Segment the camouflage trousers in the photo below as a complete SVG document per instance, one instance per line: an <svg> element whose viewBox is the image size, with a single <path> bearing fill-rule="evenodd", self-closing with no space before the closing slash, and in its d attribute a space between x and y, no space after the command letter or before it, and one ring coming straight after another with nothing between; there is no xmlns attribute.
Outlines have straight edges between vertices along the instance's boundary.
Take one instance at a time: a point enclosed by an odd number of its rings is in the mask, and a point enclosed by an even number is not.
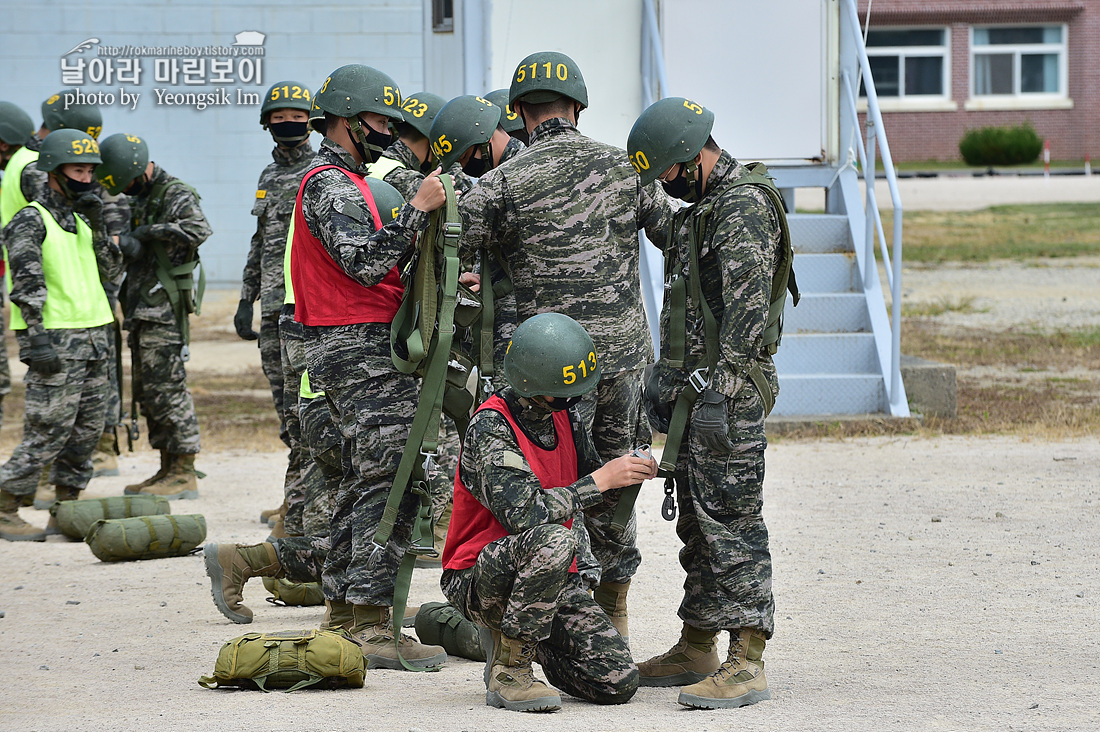
<svg viewBox="0 0 1100 732"><path fill-rule="evenodd" d="M772 592L772 567L767 532L762 513L766 439L764 431L764 404L758 393L749 382L737 398L726 400L729 437L735 448L731 455L719 455L702 446L691 423L679 456L676 470L687 478L677 480L678 521L675 528L683 544L679 557L686 574L683 599L679 611L680 619L703 630L725 630L745 627L760 629L770 638L774 628L774 602Z"/></svg>
<svg viewBox="0 0 1100 732"><path fill-rule="evenodd" d="M335 498L343 478L342 455L342 439L339 431L333 421L327 400L323 396L309 399L300 397L299 406L302 446L307 455L303 461L305 467L303 475L304 497L302 514L305 536L329 536Z"/></svg>
<svg viewBox="0 0 1100 732"><path fill-rule="evenodd" d="M623 704L633 696L638 686L638 672L626 644L602 610L583 587L577 574L568 572L577 548L573 532L562 525L543 525L494 541L481 550L473 567L465 570L444 570L440 586L450 602L474 623L499 631L506 637L538 642L536 657L551 684L572 695L599 704Z"/></svg>
<svg viewBox="0 0 1100 732"><path fill-rule="evenodd" d="M325 536L299 536L277 539L272 542L286 579L296 582L321 582L324 564L330 547L329 537Z"/></svg>
<svg viewBox="0 0 1100 732"><path fill-rule="evenodd" d="M23 436L8 462L0 468L0 487L3 491L21 496L34 494L42 467L51 464L49 480L52 485L82 490L88 485L93 471L91 456L103 430L107 385L107 367L105 359L85 360L61 359L62 371L48 376L32 371L27 371Z"/></svg>
<svg viewBox="0 0 1100 732"><path fill-rule="evenodd" d="M603 376L596 389L584 396L575 409L580 423L590 429L597 452L602 460L606 461L622 456L641 444L648 444L652 438L642 396L643 370L631 370ZM607 492L603 502L584 511L584 521L590 537L592 552L599 564L600 578L605 581L620 583L629 581L637 571L641 558L637 545L636 512L632 513L623 533L616 532L611 526L621 490ZM594 573L594 568L583 567L586 576Z"/></svg>
<svg viewBox="0 0 1100 732"><path fill-rule="evenodd" d="M117 322L111 325L108 339L108 353L106 361L107 373L107 387L104 432L114 432L116 427L123 423L122 414L122 396L120 392L118 352L119 346L115 338L116 328L120 327Z"/></svg>
<svg viewBox="0 0 1100 732"><path fill-rule="evenodd" d="M0 423L2 423L3 413L3 398L11 392L11 381L10 366L8 361L5 334L5 325L7 318L4 313L0 313Z"/></svg>
<svg viewBox="0 0 1100 732"><path fill-rule="evenodd" d="M140 383L140 396L141 412L146 418L150 445L158 450L176 454L197 454L200 450L199 427L191 393L188 388L184 362L181 357L182 336L177 325L134 320L129 335L129 348L137 353L135 383Z"/></svg>
<svg viewBox="0 0 1100 732"><path fill-rule="evenodd" d="M260 352L262 370L269 383L275 408L280 423L280 438L289 448L290 442L287 432L285 409L284 373L282 358L282 348L279 327L279 312L262 315L260 325L259 336L257 341Z"/></svg>
<svg viewBox="0 0 1100 732"><path fill-rule="evenodd" d="M438 524L452 502L453 498L455 476L457 471L461 447L461 437L453 420L443 414L441 421L441 426L439 442L437 448L437 456L433 462L433 467L429 470L428 481L431 494L433 525ZM446 535L444 530L442 537Z"/></svg>
<svg viewBox="0 0 1100 732"><path fill-rule="evenodd" d="M289 446L288 463L284 478L284 501L288 507L284 519L284 529L288 534L297 536L306 534L303 523L303 511L305 500L305 492L303 480L303 461L308 462L308 454L302 444L299 401L299 389L302 375L306 369L304 342L297 338L280 338L280 363L283 373L283 407L280 424Z"/></svg>

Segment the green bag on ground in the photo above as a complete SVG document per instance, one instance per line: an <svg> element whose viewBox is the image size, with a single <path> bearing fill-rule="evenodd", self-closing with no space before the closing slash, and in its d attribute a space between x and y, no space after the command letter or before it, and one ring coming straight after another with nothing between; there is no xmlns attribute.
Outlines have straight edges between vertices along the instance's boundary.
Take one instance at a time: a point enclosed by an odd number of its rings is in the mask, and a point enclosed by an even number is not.
<svg viewBox="0 0 1100 732"><path fill-rule="evenodd" d="M272 604L290 606L315 606L324 604L325 599L321 584L316 582L300 583L282 578L263 577L262 580L265 587L273 596L265 599Z"/></svg>
<svg viewBox="0 0 1100 732"><path fill-rule="evenodd" d="M133 495L94 499L87 499L57 502L50 509L50 513L56 518L58 527L63 534L74 539L83 540L94 523L102 519L118 519L150 515L171 514L171 502L163 496L143 495Z"/></svg>
<svg viewBox="0 0 1100 732"><path fill-rule="evenodd" d="M180 556L188 554L204 543L206 536L206 519L200 514L143 516L123 519L99 520L88 531L85 540L96 557L103 561L125 561Z"/></svg>
<svg viewBox="0 0 1100 732"><path fill-rule="evenodd" d="M317 684L324 688L363 687L367 662L358 646L345 631L318 630L304 630L269 633L250 633L229 641L220 650L212 676L203 676L197 681L201 686L212 689L221 686L256 688L266 692L275 689L284 689L288 692Z"/></svg>

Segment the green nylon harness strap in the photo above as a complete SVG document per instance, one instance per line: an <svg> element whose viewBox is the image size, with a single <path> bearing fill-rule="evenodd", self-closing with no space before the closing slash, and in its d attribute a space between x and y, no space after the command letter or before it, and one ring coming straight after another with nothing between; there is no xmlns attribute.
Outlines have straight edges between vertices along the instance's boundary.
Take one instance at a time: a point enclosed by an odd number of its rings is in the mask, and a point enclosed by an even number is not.
<svg viewBox="0 0 1100 732"><path fill-rule="evenodd" d="M393 350L393 339L404 337L407 343L420 339L425 348L425 357L416 365L423 373L419 401L397 471L383 514L373 538L372 563L384 551L392 533L405 492L409 488L420 498L420 505L413 523L412 544L402 559L396 580L393 606L395 629L395 647L402 665L409 671L437 670L421 669L408 664L399 652L399 629L407 599L415 557L422 555L435 555L432 540L430 493L426 481L438 443L439 427L454 329L454 313L458 290L459 261L458 248L462 227L452 180L448 174L438 176L446 192L446 207L433 213L429 228L420 246L412 297L406 296L402 308L411 300L420 299L416 324L391 329L391 352L398 370L406 373Z"/></svg>

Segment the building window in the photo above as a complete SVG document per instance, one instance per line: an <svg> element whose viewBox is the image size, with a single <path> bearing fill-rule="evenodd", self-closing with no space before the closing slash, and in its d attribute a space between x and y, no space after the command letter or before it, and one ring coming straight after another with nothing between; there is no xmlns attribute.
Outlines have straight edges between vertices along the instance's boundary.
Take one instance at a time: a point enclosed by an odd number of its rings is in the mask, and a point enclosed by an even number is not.
<svg viewBox="0 0 1100 732"><path fill-rule="evenodd" d="M432 28L434 32L454 32L454 0L432 0Z"/></svg>
<svg viewBox="0 0 1100 732"><path fill-rule="evenodd" d="M923 29L872 29L868 31L866 47L876 90L879 98L947 98L949 86L949 31L945 28ZM866 97L865 88L861 81L860 96Z"/></svg>
<svg viewBox="0 0 1100 732"><path fill-rule="evenodd" d="M1021 97L1041 95L1063 97L1067 96L1066 73L1066 27L1061 25L1049 26L1007 27L973 27L972 32L971 52L972 56L972 96L977 97Z"/></svg>

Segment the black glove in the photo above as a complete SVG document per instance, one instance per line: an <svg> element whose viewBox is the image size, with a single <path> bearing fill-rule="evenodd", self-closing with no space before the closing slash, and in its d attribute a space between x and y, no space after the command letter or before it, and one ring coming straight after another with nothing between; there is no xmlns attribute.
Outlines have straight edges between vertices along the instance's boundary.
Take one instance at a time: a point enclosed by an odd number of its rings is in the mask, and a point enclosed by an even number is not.
<svg viewBox="0 0 1100 732"><path fill-rule="evenodd" d="M153 238L152 231L152 227L149 225L143 225L135 228L130 232L131 236L144 243L148 242Z"/></svg>
<svg viewBox="0 0 1100 732"><path fill-rule="evenodd" d="M30 337L28 347L20 350L20 360L27 365L31 371L47 376L59 373L62 369L62 363L53 346L47 332Z"/></svg>
<svg viewBox="0 0 1100 732"><path fill-rule="evenodd" d="M234 317L234 326L239 337L244 340L258 340L258 334L252 329L253 313L253 304L243 299L240 299L237 311Z"/></svg>
<svg viewBox="0 0 1100 732"><path fill-rule="evenodd" d="M140 240L131 234L125 233L119 235L119 240L118 245L124 257L127 261L132 261L140 258L143 250L143 246Z"/></svg>
<svg viewBox="0 0 1100 732"><path fill-rule="evenodd" d="M73 206L74 210L85 217L93 230L97 230L103 227L103 201L94 193L89 191L82 194L74 201Z"/></svg>
<svg viewBox="0 0 1100 732"><path fill-rule="evenodd" d="M667 434L670 424L672 410L670 403L659 401L659 380L657 371L654 367L643 393L645 410L652 429L663 434Z"/></svg>
<svg viewBox="0 0 1100 732"><path fill-rule="evenodd" d="M730 454L734 448L728 437L728 429L726 409L726 395L711 389L706 389L692 421L695 431L703 446L717 454Z"/></svg>

